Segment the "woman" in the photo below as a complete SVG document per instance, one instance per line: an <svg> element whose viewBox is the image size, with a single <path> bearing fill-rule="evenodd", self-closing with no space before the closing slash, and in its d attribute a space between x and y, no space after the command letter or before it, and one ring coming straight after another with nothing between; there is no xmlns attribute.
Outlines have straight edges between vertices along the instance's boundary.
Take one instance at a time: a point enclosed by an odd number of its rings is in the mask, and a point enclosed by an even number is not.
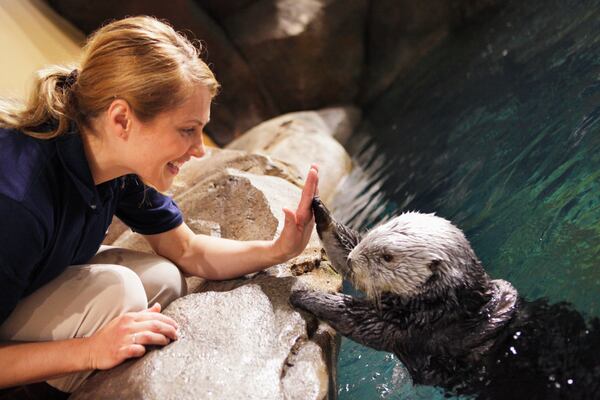
<svg viewBox="0 0 600 400"><path fill-rule="evenodd" d="M316 166L310 169L297 212L285 209L285 226L279 238L271 241L234 241L193 234L183 221L180 211L171 199L159 192L167 190L185 161L203 155L202 128L209 122L211 101L219 86L208 66L199 59L198 49L167 25L151 17L133 17L107 24L91 36L84 48L82 62L76 70L55 67L43 72L26 107L19 109L4 103L0 112L0 221L0 342L0 387L44 381L63 392L73 392L94 369L109 369L129 358L144 355L146 345L164 345L177 338L177 322L160 313L162 307L186 292L181 272L210 279L228 279L263 269L296 256L305 248L314 225L310 204L318 182ZM114 214L147 239L157 256L120 249L98 250Z"/></svg>

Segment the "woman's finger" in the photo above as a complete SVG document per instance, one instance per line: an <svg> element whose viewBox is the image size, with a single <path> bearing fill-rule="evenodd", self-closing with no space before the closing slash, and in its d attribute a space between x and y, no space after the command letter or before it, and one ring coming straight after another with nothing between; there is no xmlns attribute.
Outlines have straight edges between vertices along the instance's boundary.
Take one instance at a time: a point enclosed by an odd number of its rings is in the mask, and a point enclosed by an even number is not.
<svg viewBox="0 0 600 400"><path fill-rule="evenodd" d="M160 333L149 331L139 331L131 335L132 345L159 345L163 346L168 344L172 341L168 337Z"/></svg>
<svg viewBox="0 0 600 400"><path fill-rule="evenodd" d="M119 349L118 356L123 359L131 358L136 357L140 357L144 355L146 351L145 347L143 345L139 344L134 344L130 345L124 346Z"/></svg>
<svg viewBox="0 0 600 400"><path fill-rule="evenodd" d="M132 329L134 332L147 331L161 334L174 340L178 339L177 338L177 332L176 328L171 325L158 320L147 320L149 321L137 322L133 324Z"/></svg>
<svg viewBox="0 0 600 400"><path fill-rule="evenodd" d="M160 313L162 308L160 304L161 303L155 302L152 306L145 310L141 311L142 312L156 312Z"/></svg>
<svg viewBox="0 0 600 400"><path fill-rule="evenodd" d="M294 226L297 224L296 217L296 213L295 213L291 210L285 207L282 210L284 214L285 221L285 225L289 225Z"/></svg>
<svg viewBox="0 0 600 400"><path fill-rule="evenodd" d="M169 317L163 314L157 313L140 312L135 314L134 320L137 322L150 321L157 320L169 325L176 329L180 328L176 321Z"/></svg>
<svg viewBox="0 0 600 400"><path fill-rule="evenodd" d="M298 212L302 210L308 210L310 213L312 200L315 195L316 187L318 180L318 174L317 169L311 168L307 176L304 187L302 191L301 198L298 207Z"/></svg>

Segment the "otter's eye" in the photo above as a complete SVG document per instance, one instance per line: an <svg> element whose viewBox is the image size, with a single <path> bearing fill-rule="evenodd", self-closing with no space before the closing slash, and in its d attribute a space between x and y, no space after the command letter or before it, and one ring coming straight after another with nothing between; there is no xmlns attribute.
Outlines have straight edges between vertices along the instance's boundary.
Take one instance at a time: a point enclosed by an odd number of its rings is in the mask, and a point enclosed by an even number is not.
<svg viewBox="0 0 600 400"><path fill-rule="evenodd" d="M389 254L383 254L383 256L382 257L385 262L389 262L393 261L393 256Z"/></svg>

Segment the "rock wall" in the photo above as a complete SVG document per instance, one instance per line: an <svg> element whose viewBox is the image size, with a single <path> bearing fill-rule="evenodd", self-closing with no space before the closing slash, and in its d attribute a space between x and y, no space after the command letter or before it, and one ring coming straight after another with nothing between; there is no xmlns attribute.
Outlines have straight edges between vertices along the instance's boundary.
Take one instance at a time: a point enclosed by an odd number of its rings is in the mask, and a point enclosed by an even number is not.
<svg viewBox="0 0 600 400"><path fill-rule="evenodd" d="M167 2L160 0L107 0L99 2L72 0L48 0L49 4L76 26L88 34L109 20L133 15L146 14L168 20L175 28L206 43L206 58L223 86L212 110L212 119L206 130L219 145L225 145L258 123L283 113L348 104L364 107L381 95L392 83L415 65L453 30L478 18L483 12L500 6L502 0L433 0L421 2L409 0L236 0L230 1L208 0L174 0Z"/></svg>

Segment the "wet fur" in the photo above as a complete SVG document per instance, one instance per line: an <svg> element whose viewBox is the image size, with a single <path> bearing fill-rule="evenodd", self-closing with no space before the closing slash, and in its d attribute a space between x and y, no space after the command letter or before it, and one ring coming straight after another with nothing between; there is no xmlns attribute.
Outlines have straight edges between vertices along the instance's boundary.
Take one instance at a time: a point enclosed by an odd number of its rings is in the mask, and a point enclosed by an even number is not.
<svg viewBox="0 0 600 400"><path fill-rule="evenodd" d="M531 302L522 300L509 282L489 278L461 231L442 218L424 214L403 215L372 231L363 237L334 221L317 197L313 203L319 235L333 266L355 286L366 292L366 298L360 298L338 293L333 294L307 291L294 292L291 297L292 304L331 324L339 333L369 347L394 353L408 369L415 383L439 386L454 394L470 394L483 399L600 399L600 321L596 318L587 321L567 303L551 304L542 299ZM407 272L415 263L419 265L417 274Z"/></svg>

